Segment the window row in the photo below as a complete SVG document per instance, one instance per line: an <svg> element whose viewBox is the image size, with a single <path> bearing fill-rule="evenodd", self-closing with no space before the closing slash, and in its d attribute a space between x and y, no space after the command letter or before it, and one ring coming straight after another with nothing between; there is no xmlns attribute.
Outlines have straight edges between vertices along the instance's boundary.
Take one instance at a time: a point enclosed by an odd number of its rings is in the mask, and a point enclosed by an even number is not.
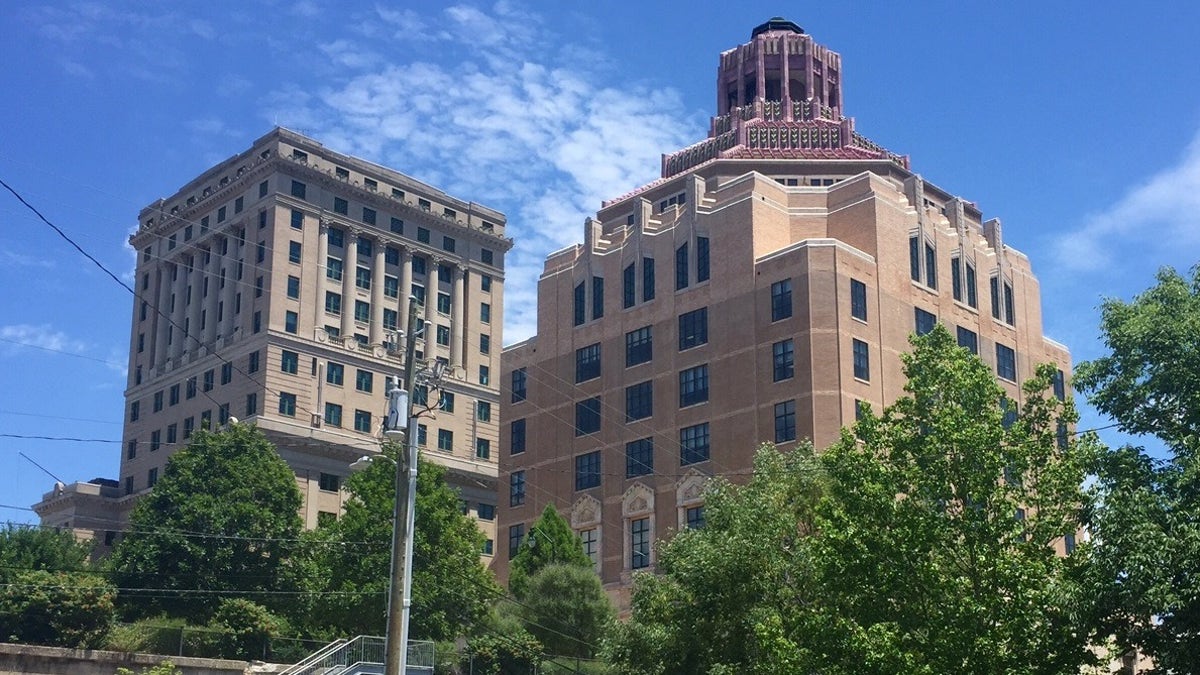
<svg viewBox="0 0 1200 675"><path fill-rule="evenodd" d="M624 536L629 544L627 551L629 556L626 562L627 568L635 570L648 568L651 564L653 536L650 515L626 519ZM583 553L597 566L600 561L600 539L598 527L580 529L577 533ZM681 509L681 521L678 526L688 529L699 529L705 526L704 504L688 504ZM510 526L508 531L509 559L514 558L526 541L526 526L523 522Z"/></svg>

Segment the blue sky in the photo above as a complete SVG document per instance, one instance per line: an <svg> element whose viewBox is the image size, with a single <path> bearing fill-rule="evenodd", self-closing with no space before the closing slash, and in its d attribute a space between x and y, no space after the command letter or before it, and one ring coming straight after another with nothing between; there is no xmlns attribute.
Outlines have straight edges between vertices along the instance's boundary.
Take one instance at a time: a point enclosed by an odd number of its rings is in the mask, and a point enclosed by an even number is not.
<svg viewBox="0 0 1200 675"><path fill-rule="evenodd" d="M140 208L172 192L209 166L242 150L277 123L311 135L337 150L361 155L507 213L516 245L508 260L506 343L530 335L536 279L545 253L581 239L583 218L609 199L657 177L659 155L703 138L715 103L717 53L747 40L751 28L772 15L785 15L843 56L845 108L866 136L912 158L914 171L1003 220L1006 242L1028 254L1041 281L1047 334L1069 346L1076 361L1098 356L1096 307L1103 296L1129 297L1149 285L1159 265L1187 268L1200 260L1200 53L1194 48L1200 5L1110 2L708 3L323 3L312 0L244 2L17 2L0 15L0 91L0 176L106 265L127 275L134 263L125 241ZM10 197L0 192L0 382L0 434L120 440L131 297ZM117 475L119 444L0 438L0 505L29 506L53 481L17 453L23 452L67 482ZM1 509L0 520L34 521L29 511ZM1083 427L1108 423L1089 411Z"/></svg>

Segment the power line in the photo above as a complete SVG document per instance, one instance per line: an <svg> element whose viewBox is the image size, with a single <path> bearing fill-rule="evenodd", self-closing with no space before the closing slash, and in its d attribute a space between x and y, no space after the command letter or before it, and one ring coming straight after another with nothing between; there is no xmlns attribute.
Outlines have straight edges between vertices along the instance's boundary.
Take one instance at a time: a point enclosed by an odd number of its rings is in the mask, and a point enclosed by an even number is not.
<svg viewBox="0 0 1200 675"><path fill-rule="evenodd" d="M20 346L74 357L92 361L111 366L125 368L127 365L75 352L43 346L43 345L0 337L0 342L3 342Z"/></svg>

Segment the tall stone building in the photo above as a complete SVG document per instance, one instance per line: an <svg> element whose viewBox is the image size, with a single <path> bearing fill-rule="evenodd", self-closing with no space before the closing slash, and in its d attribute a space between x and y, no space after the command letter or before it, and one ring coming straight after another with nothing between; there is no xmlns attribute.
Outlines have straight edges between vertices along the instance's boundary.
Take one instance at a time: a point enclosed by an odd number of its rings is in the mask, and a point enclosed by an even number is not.
<svg viewBox="0 0 1200 675"><path fill-rule="evenodd" d="M788 20L774 19L754 29L750 41L719 55L716 108L707 139L662 158L662 178L604 204L584 226L583 243L548 255L538 286L537 336L505 349L503 360L499 568L501 577L544 505L553 504L568 518L610 591L626 590L633 571L655 569L654 540L703 523L703 486L714 475L746 476L754 450L764 440L788 447L804 438L827 448L864 402L877 409L901 396L904 381L899 354L909 350L908 336L941 322L994 370L1010 397L1021 400L1020 384L1043 361L1069 371L1068 349L1043 335L1039 288L1026 256L1004 243L999 219L987 218L976 204L942 190L911 171L909 160L861 136L843 110L842 60Z"/></svg>
<svg viewBox="0 0 1200 675"><path fill-rule="evenodd" d="M378 452L387 380L402 373L408 298L418 301L430 334L417 338L416 352L421 362L440 360L453 367L443 382L443 407L422 420L418 440L428 458L443 465L490 541L494 540L498 437L498 376L503 312L504 256L513 243L504 236L505 216L493 209L458 199L396 171L333 151L300 134L277 128L256 141L248 150L208 170L174 194L143 209L130 243L137 252L120 480L59 485L34 507L44 523L94 533L110 545L136 499L154 486L169 456L197 430L218 428L234 417L263 429L296 474L307 526L338 515L346 495L340 488L353 460Z"/></svg>

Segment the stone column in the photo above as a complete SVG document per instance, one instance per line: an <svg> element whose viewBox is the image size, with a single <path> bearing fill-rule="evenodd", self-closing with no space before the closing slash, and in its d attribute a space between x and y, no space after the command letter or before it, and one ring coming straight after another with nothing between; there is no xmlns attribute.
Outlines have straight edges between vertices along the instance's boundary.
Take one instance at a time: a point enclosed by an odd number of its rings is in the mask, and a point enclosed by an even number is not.
<svg viewBox="0 0 1200 675"><path fill-rule="evenodd" d="M197 248L192 259L190 279L190 300L187 311L188 318L186 323L187 333L182 347L183 353L195 353L199 346L203 341L203 332L200 327L201 315L203 304L202 290L205 273L204 266L204 250Z"/></svg>
<svg viewBox="0 0 1200 675"><path fill-rule="evenodd" d="M765 54L766 36L760 36L752 42L755 51L756 63L756 100L766 101ZM761 112L761 107L755 109Z"/></svg>
<svg viewBox="0 0 1200 675"><path fill-rule="evenodd" d="M354 316L355 282L357 263L359 230L350 230L345 233L344 248L345 253L343 261L341 333L342 337L349 339L353 337L354 331Z"/></svg>
<svg viewBox="0 0 1200 675"><path fill-rule="evenodd" d="M371 287L371 306L369 330L369 342L373 345L381 344L384 340L383 311L386 302L384 292L385 255L387 246L390 242L386 239L376 238L373 260Z"/></svg>
<svg viewBox="0 0 1200 675"><path fill-rule="evenodd" d="M465 337L464 310L464 283L465 269L460 265L455 264L452 268L453 285L451 311L451 353L450 362L453 367L466 367L463 358L463 345Z"/></svg>
<svg viewBox="0 0 1200 675"><path fill-rule="evenodd" d="M231 337L236 325L234 310L234 299L238 284L236 276L237 271L238 247L238 242L232 231L228 231L226 237L226 254L223 261L225 270L224 279L224 286L221 290L221 300L223 307L219 330L219 336L226 338Z"/></svg>
<svg viewBox="0 0 1200 675"><path fill-rule="evenodd" d="M436 316L435 312L439 282L440 278L438 272L441 260L430 257L427 269L427 277L424 312L424 320L426 324L424 337L425 345L425 358L430 361L434 359L436 348Z"/></svg>
<svg viewBox="0 0 1200 675"><path fill-rule="evenodd" d="M188 281L190 277L190 269L184 265L183 257L176 262L175 277L172 284L172 290L174 306L171 315L171 342L169 353L170 359L176 359L184 353L187 339L184 331L187 311L186 305Z"/></svg>
<svg viewBox="0 0 1200 675"><path fill-rule="evenodd" d="M321 330L325 324L323 313L328 269L328 235L329 225L327 220L320 218L318 225L317 258L317 273L314 280L314 296L309 300L312 307L313 325L316 330Z"/></svg>
<svg viewBox="0 0 1200 675"><path fill-rule="evenodd" d="M791 42L790 35L785 34L779 38L779 43L781 62L781 105L782 113L785 121L793 121L792 106L790 87L790 73L789 64L790 56L789 49Z"/></svg>
<svg viewBox="0 0 1200 675"><path fill-rule="evenodd" d="M210 246L206 278L208 286L208 294L202 298L205 315L205 327L203 333L203 341L210 353L215 349L215 342L218 332L217 310L221 292L219 285L220 271L222 263L222 257L219 253L219 236L213 236Z"/></svg>
<svg viewBox="0 0 1200 675"><path fill-rule="evenodd" d="M412 336L407 335L408 327L407 323L408 319L409 303L412 291L412 249L406 246L401 251L401 276L399 282L398 323L398 329L404 333L404 337L400 342L399 346L402 350L406 348L407 342Z"/></svg>
<svg viewBox="0 0 1200 675"><path fill-rule="evenodd" d="M173 264L162 261L158 267L158 282L156 300L153 307L154 311L156 331L153 346L153 362L157 365L162 365L167 360L167 341L170 328L170 295L172 287L172 276Z"/></svg>

